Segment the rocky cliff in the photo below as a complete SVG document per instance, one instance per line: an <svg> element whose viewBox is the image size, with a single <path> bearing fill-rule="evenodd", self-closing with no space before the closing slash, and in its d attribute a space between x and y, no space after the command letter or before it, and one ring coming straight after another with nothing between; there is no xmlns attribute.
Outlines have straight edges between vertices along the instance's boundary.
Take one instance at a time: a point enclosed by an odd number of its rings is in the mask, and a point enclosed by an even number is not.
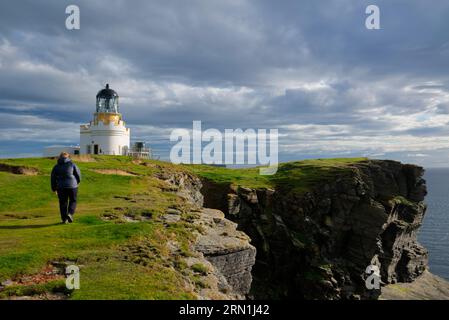
<svg viewBox="0 0 449 320"><path fill-rule="evenodd" d="M131 159L127 157L95 156L75 159L83 173L89 192L83 194L75 224L58 225L54 199L48 196L47 185L54 159L18 159L2 160L0 183L2 191L0 221L0 298L13 299L227 299L262 298L273 299L449 299L449 283L427 272L427 251L416 242L416 235L425 211L424 198L426 191L422 168L391 161L370 161L366 159L323 159L299 161L281 164L275 176L260 176L257 168L233 169L199 165L195 166L174 165L160 161ZM82 275L81 289L70 292L65 291L64 265L79 264ZM369 265L379 266L383 290L370 290L365 287L368 275L364 272ZM19 197L28 193L34 194L33 198Z"/></svg>
<svg viewBox="0 0 449 320"><path fill-rule="evenodd" d="M427 251L417 241L416 236L426 209L423 201L426 194L425 182L422 177L424 171L421 167L390 161L372 161L359 162L330 170L325 176L312 183L308 191L291 185L279 184L271 188L250 188L228 184L216 184L205 178L203 191L206 206L223 210L228 218L236 222L239 228L249 236L257 249L257 257L253 272L252 294L255 298L304 299L374 299L379 297L381 290L368 290L365 285L367 265L379 266L382 285L400 282L412 282L427 269Z"/></svg>
<svg viewBox="0 0 449 320"><path fill-rule="evenodd" d="M185 260L189 267L196 266L207 266L201 280L203 284L197 292L200 299L245 299L250 290L252 281L251 271L255 262L256 250L250 243L250 239L245 233L237 230L237 224L227 219L222 211L214 209L203 208L203 196L201 192L202 184L199 178L184 172L171 172L163 171L158 177L164 181L175 191L176 195L192 205L190 216L190 222L197 227L195 233L196 240L194 241L193 248L194 255ZM171 210L162 217L168 223L177 223L181 218L180 212Z"/></svg>

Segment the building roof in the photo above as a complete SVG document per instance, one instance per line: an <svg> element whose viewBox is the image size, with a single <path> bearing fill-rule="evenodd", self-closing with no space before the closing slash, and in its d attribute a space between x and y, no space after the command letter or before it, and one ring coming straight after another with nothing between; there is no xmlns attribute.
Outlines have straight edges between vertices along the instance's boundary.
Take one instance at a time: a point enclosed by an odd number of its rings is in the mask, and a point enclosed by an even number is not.
<svg viewBox="0 0 449 320"><path fill-rule="evenodd" d="M117 97L118 97L118 95L114 90L109 88L109 84L106 84L106 87L98 92L96 98L111 99Z"/></svg>

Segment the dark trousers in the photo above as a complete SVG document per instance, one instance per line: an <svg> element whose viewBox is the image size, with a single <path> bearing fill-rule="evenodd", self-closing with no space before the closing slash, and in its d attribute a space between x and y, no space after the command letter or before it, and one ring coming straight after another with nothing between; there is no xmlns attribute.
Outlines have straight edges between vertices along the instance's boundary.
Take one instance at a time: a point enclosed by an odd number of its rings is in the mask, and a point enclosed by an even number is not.
<svg viewBox="0 0 449 320"><path fill-rule="evenodd" d="M59 200L59 202L61 218L63 221L67 219L67 215L70 214L74 215L76 208L77 198L77 194L78 188L65 188L63 189L58 189L57 192Z"/></svg>

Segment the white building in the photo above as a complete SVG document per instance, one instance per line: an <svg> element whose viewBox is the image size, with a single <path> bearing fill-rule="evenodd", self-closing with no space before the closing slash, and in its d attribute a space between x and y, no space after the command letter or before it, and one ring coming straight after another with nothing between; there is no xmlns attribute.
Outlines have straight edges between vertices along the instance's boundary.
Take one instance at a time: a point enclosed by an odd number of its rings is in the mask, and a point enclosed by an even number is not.
<svg viewBox="0 0 449 320"><path fill-rule="evenodd" d="M122 116L119 111L119 96L114 90L110 89L108 83L105 89L100 90L96 97L96 111L93 120L88 124L80 126L80 154L92 154L115 155L127 155L130 145L130 129L125 127L125 123L122 119Z"/></svg>

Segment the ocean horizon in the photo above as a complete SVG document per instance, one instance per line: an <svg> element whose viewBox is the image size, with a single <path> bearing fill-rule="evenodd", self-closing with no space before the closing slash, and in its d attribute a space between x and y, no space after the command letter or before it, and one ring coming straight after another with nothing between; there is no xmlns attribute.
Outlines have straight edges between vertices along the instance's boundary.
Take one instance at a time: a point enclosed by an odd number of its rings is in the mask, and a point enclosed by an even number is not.
<svg viewBox="0 0 449 320"><path fill-rule="evenodd" d="M418 234L418 240L429 252L429 264L430 272L443 278L449 281L449 168L427 168L424 177L427 183L428 194L425 200L428 206L423 222Z"/></svg>

